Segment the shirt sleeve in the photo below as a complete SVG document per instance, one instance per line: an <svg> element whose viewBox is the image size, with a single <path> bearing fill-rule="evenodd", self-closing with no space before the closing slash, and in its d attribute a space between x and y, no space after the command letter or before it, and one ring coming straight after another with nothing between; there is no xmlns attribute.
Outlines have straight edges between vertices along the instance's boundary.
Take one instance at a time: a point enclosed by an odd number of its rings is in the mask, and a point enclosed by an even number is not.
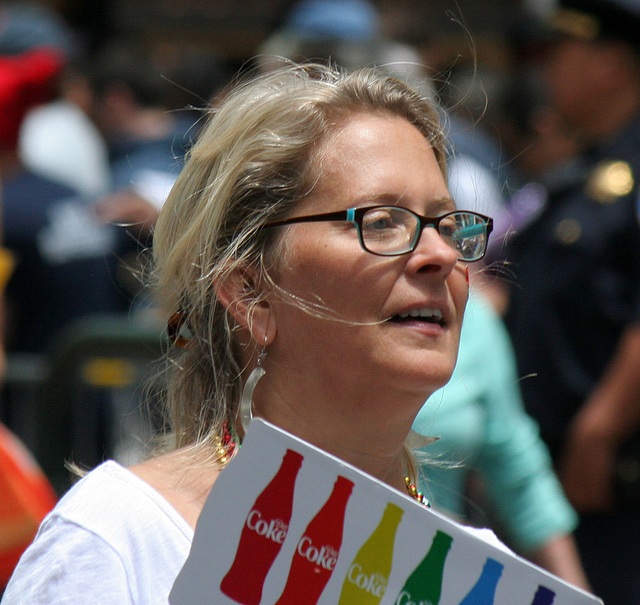
<svg viewBox="0 0 640 605"><path fill-rule="evenodd" d="M100 537L85 529L59 517L51 517L43 524L34 542L23 555L7 587L2 600L2 605L85 605L90 602L102 605L128 605L133 603L123 562L113 548Z"/></svg>
<svg viewBox="0 0 640 605"><path fill-rule="evenodd" d="M484 480L490 501L514 548L528 552L536 550L553 537L573 532L577 524L577 515L568 502L553 469L549 453L539 434L538 426L532 418L526 414L521 396L513 353L508 335L500 320L496 317L493 328L497 334L492 340L491 362L487 367L487 395L484 401L486 413L485 443L478 461L478 468Z"/></svg>

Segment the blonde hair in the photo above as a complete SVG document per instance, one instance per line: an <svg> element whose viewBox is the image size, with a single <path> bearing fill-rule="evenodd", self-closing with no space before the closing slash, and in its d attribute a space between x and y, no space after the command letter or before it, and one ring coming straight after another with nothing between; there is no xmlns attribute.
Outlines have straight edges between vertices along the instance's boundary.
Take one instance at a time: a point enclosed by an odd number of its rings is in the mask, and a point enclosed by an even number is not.
<svg viewBox="0 0 640 605"><path fill-rule="evenodd" d="M171 347L165 380L166 418L170 449L188 446L212 446L219 440L224 422L233 423L242 390L241 350L233 334L233 323L215 294L214 285L236 271L250 267L261 283L269 284L269 268L278 262L276 230L261 229L266 223L286 217L313 187L313 152L339 123L354 113L381 112L404 117L430 141L443 174L445 170L445 145L437 114L431 103L403 81L371 68L348 72L327 65L292 65L238 84L212 112L162 210L154 235L155 279L162 307L168 316L178 311L190 332L188 348ZM253 303L261 301L257 293Z"/></svg>

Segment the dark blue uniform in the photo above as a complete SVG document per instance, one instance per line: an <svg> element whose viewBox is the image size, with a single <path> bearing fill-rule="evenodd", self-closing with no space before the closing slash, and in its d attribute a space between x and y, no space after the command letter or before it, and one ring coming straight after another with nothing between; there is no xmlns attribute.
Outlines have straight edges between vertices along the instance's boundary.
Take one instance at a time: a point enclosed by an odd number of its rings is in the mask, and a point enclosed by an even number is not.
<svg viewBox="0 0 640 605"><path fill-rule="evenodd" d="M583 178L551 194L547 206L539 217L512 240L507 256L514 274L511 303L506 319L513 340L526 410L539 422L542 435L556 460L560 456L568 425L600 379L613 355L625 327L640 321L640 226L638 215L640 164L640 121L639 117L618 136L583 156ZM605 603L632 603L624 595L629 583L634 584L635 600L640 592L640 508L639 501L630 512L619 503L619 509L610 514L583 516L576 535L585 567L596 592L605 598ZM611 582L614 577L620 577L620 582Z"/></svg>
<svg viewBox="0 0 640 605"><path fill-rule="evenodd" d="M522 381L521 385L528 411L540 422L542 435L556 457L559 452L568 423L599 380L615 350L622 332L629 324L640 320L640 224L638 220L638 178L640 174L640 118L611 144L592 151L584 157L584 179L577 184L551 194L548 205L538 219L512 240L507 256L515 275L510 308L506 319L513 338L521 376L536 375Z"/></svg>

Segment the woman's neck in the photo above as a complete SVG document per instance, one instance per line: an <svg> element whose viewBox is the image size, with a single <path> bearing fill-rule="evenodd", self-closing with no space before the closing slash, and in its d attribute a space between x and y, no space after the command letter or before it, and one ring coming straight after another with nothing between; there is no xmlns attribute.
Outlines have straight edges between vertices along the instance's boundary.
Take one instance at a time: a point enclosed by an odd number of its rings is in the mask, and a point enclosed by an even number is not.
<svg viewBox="0 0 640 605"><path fill-rule="evenodd" d="M404 477L406 473L404 447L415 413L407 412L402 419L398 419L397 401L385 404L378 399L374 401L370 398L359 403L352 398L340 400L348 403L337 403L335 399L318 400L308 396L304 398L303 414L298 406L288 404L289 400L277 395L265 396L263 390L263 397L256 398L254 405L254 414L291 433L311 444L337 457L395 488L404 491L405 487ZM393 405L397 407L393 414L389 413Z"/></svg>

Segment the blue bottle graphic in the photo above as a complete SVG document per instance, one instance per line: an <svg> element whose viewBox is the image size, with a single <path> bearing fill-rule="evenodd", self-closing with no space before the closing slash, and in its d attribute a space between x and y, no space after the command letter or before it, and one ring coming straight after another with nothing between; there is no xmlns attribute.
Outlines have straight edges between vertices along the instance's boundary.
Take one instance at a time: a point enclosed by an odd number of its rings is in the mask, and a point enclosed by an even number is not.
<svg viewBox="0 0 640 605"><path fill-rule="evenodd" d="M555 597L555 592L549 589L544 586L540 585L535 595L531 605L552 605L554 601Z"/></svg>
<svg viewBox="0 0 640 605"><path fill-rule="evenodd" d="M464 599L460 603L460 605L493 605L497 586L503 570L503 565L497 561L491 558L487 558L480 576L477 582Z"/></svg>

